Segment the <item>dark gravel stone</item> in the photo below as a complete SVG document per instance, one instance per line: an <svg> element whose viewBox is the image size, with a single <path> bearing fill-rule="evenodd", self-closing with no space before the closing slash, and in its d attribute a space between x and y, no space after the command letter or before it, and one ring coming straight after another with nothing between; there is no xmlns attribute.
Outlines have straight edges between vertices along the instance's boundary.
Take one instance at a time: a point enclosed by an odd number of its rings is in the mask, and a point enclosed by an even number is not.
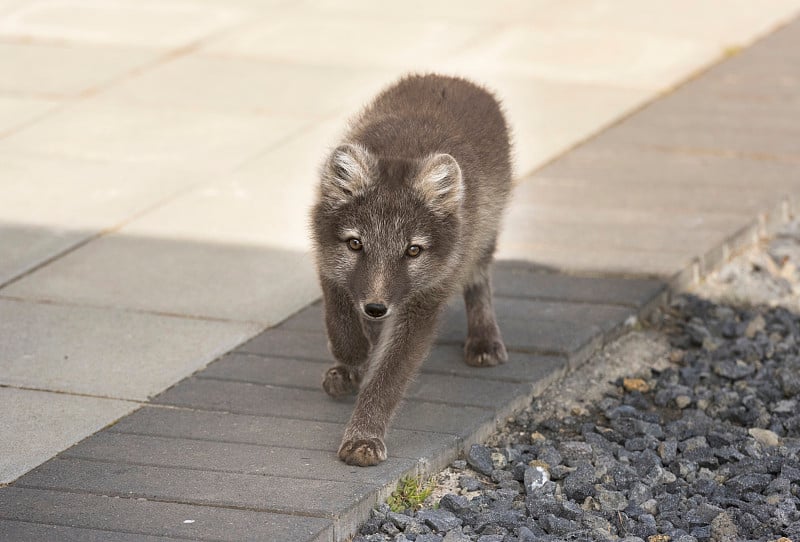
<svg viewBox="0 0 800 542"><path fill-rule="evenodd" d="M664 315L663 328L681 348L667 368L636 375L652 386L648 392L625 389L620 378L604 397L581 414L537 422L536 403L515 418L499 449L473 444L464 464L454 462L456 471L468 465L491 480L484 482L460 472L458 485L474 497L449 493L440 500L438 509L395 514L383 507L375 511L354 541L379 542L516 542L576 540L643 542L665 534L674 542L777 540L781 535L800 540L800 400L800 317L785 310L762 307L727 307L682 295Z"/></svg>
<svg viewBox="0 0 800 542"><path fill-rule="evenodd" d="M420 520L425 522L429 526L436 532L445 532L461 525L463 521L450 511L442 509L434 509L432 510L422 510L418 512L416 517Z"/></svg>
<svg viewBox="0 0 800 542"><path fill-rule="evenodd" d="M365 535L371 535L379 532L384 521L381 517L371 517L361 526L360 532Z"/></svg>
<svg viewBox="0 0 800 542"><path fill-rule="evenodd" d="M625 509L628 505L628 500L622 492L616 491L609 491L601 488L596 494L596 500L600 503L601 511L606 512L620 511Z"/></svg>
<svg viewBox="0 0 800 542"><path fill-rule="evenodd" d="M712 367L715 374L731 380L738 380L752 375L756 370L754 366L741 360L736 360L734 361L728 360L713 362Z"/></svg>
<svg viewBox="0 0 800 542"><path fill-rule="evenodd" d="M403 514L391 512L387 512L387 519L391 521L396 527L402 530L406 528L408 524L413 518L410 516Z"/></svg>
<svg viewBox="0 0 800 542"><path fill-rule="evenodd" d="M482 487L482 483L475 478L470 476L465 476L460 477L459 483L460 487L466 491L472 492L475 491L479 491Z"/></svg>
<svg viewBox="0 0 800 542"><path fill-rule="evenodd" d="M596 481L594 468L588 463L582 463L577 466L576 470L565 477L563 483L563 487L566 494L570 499L581 502L586 498L595 494L594 483Z"/></svg>
<svg viewBox="0 0 800 542"><path fill-rule="evenodd" d="M450 493L443 496L440 500L439 505L440 509L446 510L451 512L455 515L460 517L464 513L470 510L470 501L464 496Z"/></svg>
<svg viewBox="0 0 800 542"><path fill-rule="evenodd" d="M725 482L725 486L737 495L741 496L748 492L762 492L772 480L772 476L768 474L760 474L754 473L752 474L744 474L736 476Z"/></svg>
<svg viewBox="0 0 800 542"><path fill-rule="evenodd" d="M491 451L485 446L478 444L473 444L470 449L467 455L467 461L469 465L477 471L485 475L490 476L494 468L491 455Z"/></svg>
<svg viewBox="0 0 800 542"><path fill-rule="evenodd" d="M539 466L535 467L528 467L524 473L524 485L526 493L531 494L539 491L549 479L549 474L543 467Z"/></svg>
<svg viewBox="0 0 800 542"><path fill-rule="evenodd" d="M471 542L470 537L466 534L463 533L461 529L457 528L448 532L445 536L442 542Z"/></svg>

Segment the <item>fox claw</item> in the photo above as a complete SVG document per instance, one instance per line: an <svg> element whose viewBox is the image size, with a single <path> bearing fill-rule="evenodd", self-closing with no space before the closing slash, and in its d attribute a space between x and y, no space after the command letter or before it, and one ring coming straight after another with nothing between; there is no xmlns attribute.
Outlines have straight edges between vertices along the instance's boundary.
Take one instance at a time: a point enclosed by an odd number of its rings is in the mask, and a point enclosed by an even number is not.
<svg viewBox="0 0 800 542"><path fill-rule="evenodd" d="M507 352L502 340L498 339L468 338L464 347L465 361L468 365L478 367L486 367L495 366L501 363L505 363L508 358Z"/></svg>
<svg viewBox="0 0 800 542"><path fill-rule="evenodd" d="M327 370L324 376L322 385L324 390L332 397L337 398L352 394L357 392L359 387L359 379L356 373L345 366L341 365L337 365Z"/></svg>
<svg viewBox="0 0 800 542"><path fill-rule="evenodd" d="M356 438L343 441L338 452L338 457L343 461L349 465L362 466L373 466L387 459L387 452L386 447L382 439L377 437L372 438Z"/></svg>

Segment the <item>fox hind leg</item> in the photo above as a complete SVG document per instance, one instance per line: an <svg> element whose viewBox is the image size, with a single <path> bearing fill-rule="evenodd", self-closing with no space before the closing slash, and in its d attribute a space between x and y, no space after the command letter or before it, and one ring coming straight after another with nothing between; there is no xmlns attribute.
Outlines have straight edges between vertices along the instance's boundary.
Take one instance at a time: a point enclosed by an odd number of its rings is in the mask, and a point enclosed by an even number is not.
<svg viewBox="0 0 800 542"><path fill-rule="evenodd" d="M469 283L465 285L463 292L466 309L468 328L468 334L464 349L465 361L468 365L486 367L506 362L508 358L507 353L500 330L497 324L493 305L490 278L490 271L491 255L482 260L476 265Z"/></svg>

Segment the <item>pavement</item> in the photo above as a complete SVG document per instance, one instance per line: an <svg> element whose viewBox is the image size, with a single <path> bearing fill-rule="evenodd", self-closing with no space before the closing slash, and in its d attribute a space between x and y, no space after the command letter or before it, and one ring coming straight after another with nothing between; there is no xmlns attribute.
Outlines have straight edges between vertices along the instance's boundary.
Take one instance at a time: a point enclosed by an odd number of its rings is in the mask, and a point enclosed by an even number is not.
<svg viewBox="0 0 800 542"><path fill-rule="evenodd" d="M168 1L0 0L0 409L0 506L0 539L161 540L343 540L403 474L433 472L494 429L497 422L666 298L798 211L800 150L798 135L800 23L792 21L800 2L687 2L643 6L641 2L518 2L399 5L369 2ZM432 69L486 81L503 99L516 136L518 182L499 247L495 281L498 316L512 354L509 364L490 370L470 369L459 360L465 317L454 301L435 348L389 433L390 460L375 469L355 469L336 462L334 452L352 405L327 399L318 382L328 360L305 224L318 164L351 113L375 91L405 71Z"/></svg>

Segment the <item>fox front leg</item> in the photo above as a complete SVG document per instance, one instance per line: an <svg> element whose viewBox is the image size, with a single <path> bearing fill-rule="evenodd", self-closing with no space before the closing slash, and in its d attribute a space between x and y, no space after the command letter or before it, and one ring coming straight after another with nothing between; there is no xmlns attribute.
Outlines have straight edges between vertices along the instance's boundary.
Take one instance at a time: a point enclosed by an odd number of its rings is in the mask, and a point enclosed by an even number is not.
<svg viewBox="0 0 800 542"><path fill-rule="evenodd" d="M338 454L340 459L350 465L367 466L376 465L387 458L387 450L383 439L389 422L413 377L428 354L435 335L435 321L440 310L438 305L419 307L399 313L386 323L390 328L381 333L379 343L373 352L368 373L358 397L354 411L346 428Z"/></svg>
<svg viewBox="0 0 800 542"><path fill-rule="evenodd" d="M323 379L323 389L331 396L336 398L356 393L361 382L370 348L369 342L362 329L360 319L350 298L342 288L328 281L322 280L325 311L325 319L330 351L337 363L325 372Z"/></svg>

